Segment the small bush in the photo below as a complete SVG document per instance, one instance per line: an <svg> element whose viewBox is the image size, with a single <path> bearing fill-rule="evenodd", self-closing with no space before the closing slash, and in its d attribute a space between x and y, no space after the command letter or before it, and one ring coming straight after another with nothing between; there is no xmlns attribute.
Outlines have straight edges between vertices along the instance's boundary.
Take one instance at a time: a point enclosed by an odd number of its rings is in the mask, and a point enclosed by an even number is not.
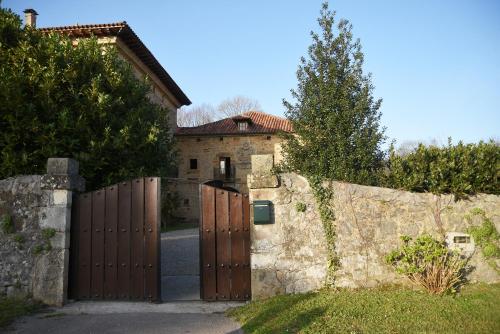
<svg viewBox="0 0 500 334"><path fill-rule="evenodd" d="M57 231L53 228L45 228L41 230L42 236L42 237L45 241L49 241L51 238L55 236L56 232Z"/></svg>
<svg viewBox="0 0 500 334"><path fill-rule="evenodd" d="M295 207L297 212L303 213L304 212L305 212L307 207L305 203L301 202L297 202Z"/></svg>
<svg viewBox="0 0 500 334"><path fill-rule="evenodd" d="M44 246L42 244L39 244L35 245L33 249L33 253L34 255L38 255L42 253L44 249Z"/></svg>
<svg viewBox="0 0 500 334"><path fill-rule="evenodd" d="M403 246L393 251L386 257L386 261L394 267L398 273L405 275L413 282L423 287L432 294L455 293L457 288L463 281L463 276L466 262L457 252L451 251L447 248L445 243L437 240L428 235L418 236L412 243L412 238L408 236L402 236Z"/></svg>
<svg viewBox="0 0 500 334"><path fill-rule="evenodd" d="M15 232L15 227L11 216L10 215L6 215L2 218L1 227L1 228L4 234L11 234Z"/></svg>
<svg viewBox="0 0 500 334"><path fill-rule="evenodd" d="M23 244L25 241L25 237L23 235L19 234L15 234L13 237L13 239L16 243L21 244Z"/></svg>

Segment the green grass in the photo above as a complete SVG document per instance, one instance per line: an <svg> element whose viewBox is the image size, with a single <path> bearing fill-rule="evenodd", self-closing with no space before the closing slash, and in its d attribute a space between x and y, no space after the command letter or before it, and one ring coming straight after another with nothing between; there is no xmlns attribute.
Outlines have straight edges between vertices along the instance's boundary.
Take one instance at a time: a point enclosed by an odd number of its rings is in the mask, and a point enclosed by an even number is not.
<svg viewBox="0 0 500 334"><path fill-rule="evenodd" d="M9 325L15 318L33 313L41 308L41 304L38 303L26 298L10 297L4 297L0 296L0 329L5 327Z"/></svg>
<svg viewBox="0 0 500 334"><path fill-rule="evenodd" d="M169 232L179 230L187 229L198 228L199 226L198 224L192 223L174 223L166 226L162 226L161 228L161 232L163 233L165 232Z"/></svg>
<svg viewBox="0 0 500 334"><path fill-rule="evenodd" d="M226 313L241 323L245 333L391 333L500 333L500 284L489 285L481 284L464 287L459 295L434 296L424 292L394 287L390 288L328 291L324 290L316 293L277 296L266 300L253 302L241 307L231 309Z"/></svg>

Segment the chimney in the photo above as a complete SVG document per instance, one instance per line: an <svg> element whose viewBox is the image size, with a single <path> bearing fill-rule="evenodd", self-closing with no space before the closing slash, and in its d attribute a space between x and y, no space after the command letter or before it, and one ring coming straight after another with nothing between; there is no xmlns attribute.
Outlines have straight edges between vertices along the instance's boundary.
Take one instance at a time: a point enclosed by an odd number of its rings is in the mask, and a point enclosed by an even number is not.
<svg viewBox="0 0 500 334"><path fill-rule="evenodd" d="M30 26L28 27L36 28L36 16L39 14L33 9L26 9L25 11L24 9L25 17L25 26Z"/></svg>

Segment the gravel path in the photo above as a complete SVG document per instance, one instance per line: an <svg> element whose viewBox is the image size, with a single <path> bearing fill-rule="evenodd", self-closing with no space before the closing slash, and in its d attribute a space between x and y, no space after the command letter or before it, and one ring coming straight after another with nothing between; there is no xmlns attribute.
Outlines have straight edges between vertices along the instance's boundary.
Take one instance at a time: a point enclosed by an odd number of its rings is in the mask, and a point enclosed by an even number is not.
<svg viewBox="0 0 500 334"><path fill-rule="evenodd" d="M161 246L162 250L161 257L162 266L161 270L162 290L162 301L189 300L200 300L199 267L199 230L196 228L163 233L161 236Z"/></svg>

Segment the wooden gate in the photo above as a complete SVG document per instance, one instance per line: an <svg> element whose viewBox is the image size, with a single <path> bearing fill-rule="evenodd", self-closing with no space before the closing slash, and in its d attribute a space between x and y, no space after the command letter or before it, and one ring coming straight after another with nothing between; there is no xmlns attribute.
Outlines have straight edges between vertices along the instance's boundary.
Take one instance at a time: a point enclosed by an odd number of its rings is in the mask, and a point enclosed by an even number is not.
<svg viewBox="0 0 500 334"><path fill-rule="evenodd" d="M201 299L206 300L249 300L251 295L250 278L250 235L249 216L250 212L248 195L244 195L234 192L206 185L200 185L201 198L200 249L200 265Z"/></svg>
<svg viewBox="0 0 500 334"><path fill-rule="evenodd" d="M160 284L160 179L155 177L147 177L117 184L95 191L78 195L74 200L72 214L70 256L69 295L71 299L117 300L142 300L161 301Z"/></svg>

